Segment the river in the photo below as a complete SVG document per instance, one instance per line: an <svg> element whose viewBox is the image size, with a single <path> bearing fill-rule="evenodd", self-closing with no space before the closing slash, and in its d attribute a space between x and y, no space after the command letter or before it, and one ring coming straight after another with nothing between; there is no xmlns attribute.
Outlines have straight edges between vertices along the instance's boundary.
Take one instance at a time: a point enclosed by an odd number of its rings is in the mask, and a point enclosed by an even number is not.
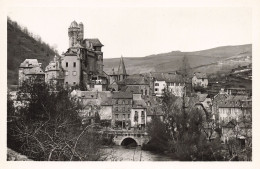
<svg viewBox="0 0 260 169"><path fill-rule="evenodd" d="M141 150L141 148L140 146L127 148L122 146L115 146L111 147L106 147L102 149L103 153L105 153L106 161L176 161L176 159L174 159L164 154L160 154L149 151L147 151Z"/></svg>

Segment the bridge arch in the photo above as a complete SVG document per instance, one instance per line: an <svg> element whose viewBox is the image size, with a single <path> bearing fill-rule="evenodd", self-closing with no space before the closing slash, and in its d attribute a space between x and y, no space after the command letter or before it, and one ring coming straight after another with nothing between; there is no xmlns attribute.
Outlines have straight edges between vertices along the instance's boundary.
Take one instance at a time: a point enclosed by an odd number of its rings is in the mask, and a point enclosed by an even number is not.
<svg viewBox="0 0 260 169"><path fill-rule="evenodd" d="M140 145L139 141L133 137L129 136L125 136L127 137L123 137L121 140L119 145L126 146L132 144L130 145L135 145L136 146Z"/></svg>

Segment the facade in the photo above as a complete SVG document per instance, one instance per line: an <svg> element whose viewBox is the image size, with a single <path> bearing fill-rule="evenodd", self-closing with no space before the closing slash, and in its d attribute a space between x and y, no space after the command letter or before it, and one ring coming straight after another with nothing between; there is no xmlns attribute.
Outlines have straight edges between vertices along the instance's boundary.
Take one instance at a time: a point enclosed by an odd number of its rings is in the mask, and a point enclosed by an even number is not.
<svg viewBox="0 0 260 169"><path fill-rule="evenodd" d="M159 97L163 96L164 91L166 90L170 92L176 96L183 97L183 95L186 95L185 82L182 76L175 73L151 73L150 75L153 82L153 87L155 95Z"/></svg>
<svg viewBox="0 0 260 169"><path fill-rule="evenodd" d="M37 59L25 59L24 62L21 63L19 67L19 78L18 82L20 87L24 81L29 81L40 82L40 83L45 81L45 75L42 69L41 68L41 64L40 62L39 64Z"/></svg>
<svg viewBox="0 0 260 169"><path fill-rule="evenodd" d="M61 68L61 66L60 62L55 54L54 59L54 60L49 63L45 69L45 81L47 84L54 85L58 85L63 86L64 84L63 85L64 79L64 72Z"/></svg>
<svg viewBox="0 0 260 169"><path fill-rule="evenodd" d="M69 49L62 55L61 60L61 64L65 74L64 78L64 82L65 86L74 86L78 85L85 88L92 89L97 85L101 85L103 87L96 86L96 90L105 90L108 84L108 80L106 75L103 71L103 54L102 50L103 44L97 39L84 39L84 27L82 23L79 24L75 21L73 21L68 29L69 41Z"/></svg>
<svg viewBox="0 0 260 169"><path fill-rule="evenodd" d="M116 126L114 127L119 128L125 129L130 127L131 126L130 122L130 118L131 110L133 102L133 94L129 92L113 92L112 98L113 108L113 113L112 126Z"/></svg>
<svg viewBox="0 0 260 169"><path fill-rule="evenodd" d="M197 72L195 73L194 74L194 75L192 79L192 85L193 89L200 88L207 88L208 84L208 79L206 74L205 73Z"/></svg>

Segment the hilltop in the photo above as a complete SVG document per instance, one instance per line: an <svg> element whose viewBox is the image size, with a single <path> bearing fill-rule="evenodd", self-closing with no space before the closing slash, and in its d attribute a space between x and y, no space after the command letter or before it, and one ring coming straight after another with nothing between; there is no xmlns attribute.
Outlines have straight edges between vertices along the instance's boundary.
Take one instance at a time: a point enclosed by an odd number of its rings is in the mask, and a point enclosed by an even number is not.
<svg viewBox="0 0 260 169"><path fill-rule="evenodd" d="M46 43L41 41L40 37L34 35L27 30L27 28L23 28L15 22L8 18L7 25L7 70L8 74L7 81L8 85L15 84L19 83L18 82L18 68L21 62L22 62L26 59L38 59L38 61L42 63L42 68L44 69L46 67L50 60L52 60L56 52Z"/></svg>
<svg viewBox="0 0 260 169"><path fill-rule="evenodd" d="M185 55L189 64L193 71L199 71L208 73L221 72L229 71L239 65L242 66L250 64L252 61L252 44L245 44L247 45L229 46L225 46L204 50L191 52L171 51L173 52L159 54L136 58L134 57L130 57L124 58L125 63L128 75L135 74L153 72L168 72L177 70L182 69L182 62ZM104 59L104 71L109 74L114 67L116 71L119 63L119 58L114 58L110 59Z"/></svg>

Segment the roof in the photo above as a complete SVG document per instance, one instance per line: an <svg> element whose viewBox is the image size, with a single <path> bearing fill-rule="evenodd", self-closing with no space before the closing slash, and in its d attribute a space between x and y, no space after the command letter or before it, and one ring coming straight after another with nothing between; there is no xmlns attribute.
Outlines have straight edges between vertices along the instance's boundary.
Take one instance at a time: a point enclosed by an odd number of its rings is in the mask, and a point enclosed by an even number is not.
<svg viewBox="0 0 260 169"><path fill-rule="evenodd" d="M40 62L39 64L37 59L25 59L24 62L23 61L20 65L20 68L25 67L40 67Z"/></svg>
<svg viewBox="0 0 260 169"><path fill-rule="evenodd" d="M250 100L247 96L239 95L234 96L232 95L227 95L229 96L224 99L219 101L221 102L217 105L221 108L221 107L224 108L232 107L235 108L243 108L241 107L246 108L246 107L248 108L252 107L252 100Z"/></svg>
<svg viewBox="0 0 260 169"><path fill-rule="evenodd" d="M133 94L130 92L114 92L112 98L115 99L132 99L133 98Z"/></svg>
<svg viewBox="0 0 260 169"><path fill-rule="evenodd" d="M124 91L129 92L136 94L142 93L141 92L140 86L126 86L126 88L124 88ZM123 91L123 88L122 89Z"/></svg>
<svg viewBox="0 0 260 169"><path fill-rule="evenodd" d="M202 78L206 79L207 77L206 73L196 72L195 74L194 72L194 77L195 75L198 79L202 79Z"/></svg>
<svg viewBox="0 0 260 169"><path fill-rule="evenodd" d="M75 20L71 23L70 28L74 28L79 26L78 25L76 21Z"/></svg>
<svg viewBox="0 0 260 169"><path fill-rule="evenodd" d="M124 61L122 56L121 56L119 65L118 69L118 73L116 74L121 75L127 75L125 66Z"/></svg>
<svg viewBox="0 0 260 169"><path fill-rule="evenodd" d="M133 100L133 108L146 108L147 107L145 101L143 100Z"/></svg>
<svg viewBox="0 0 260 169"><path fill-rule="evenodd" d="M92 44L95 48L96 46L100 47L104 46L100 41L99 39L95 38L91 39L87 39L83 40L83 42L88 41L91 43L92 43Z"/></svg>
<svg viewBox="0 0 260 169"><path fill-rule="evenodd" d="M76 96L80 98L93 99L97 99L97 92L87 91L73 90L71 93L72 96Z"/></svg>
<svg viewBox="0 0 260 169"><path fill-rule="evenodd" d="M41 68L39 67L33 67L30 69L29 70L26 74L27 75L45 75L45 74Z"/></svg>
<svg viewBox="0 0 260 169"><path fill-rule="evenodd" d="M138 75L133 75L129 76L123 81L125 85L149 85L149 81L148 80L145 76L137 74Z"/></svg>
<svg viewBox="0 0 260 169"><path fill-rule="evenodd" d="M166 81L168 83L184 83L185 81L185 79L181 76L183 75L179 75L175 73L151 73L152 76L155 80L160 81Z"/></svg>
<svg viewBox="0 0 260 169"><path fill-rule="evenodd" d="M111 97L107 97L106 99L102 99L101 104L103 106L112 106L113 104Z"/></svg>

